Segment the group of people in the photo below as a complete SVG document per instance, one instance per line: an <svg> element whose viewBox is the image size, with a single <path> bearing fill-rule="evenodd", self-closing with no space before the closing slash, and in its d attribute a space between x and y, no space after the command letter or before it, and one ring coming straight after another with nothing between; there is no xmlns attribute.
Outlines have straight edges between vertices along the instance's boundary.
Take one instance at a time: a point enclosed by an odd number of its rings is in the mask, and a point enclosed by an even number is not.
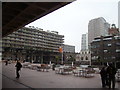
<svg viewBox="0 0 120 90"><path fill-rule="evenodd" d="M102 82L102 86L103 88L107 86L110 88L113 88L114 90L115 86L115 75L117 71L117 70L114 65L113 63L109 63L107 66L107 63L105 63L100 72Z"/></svg>

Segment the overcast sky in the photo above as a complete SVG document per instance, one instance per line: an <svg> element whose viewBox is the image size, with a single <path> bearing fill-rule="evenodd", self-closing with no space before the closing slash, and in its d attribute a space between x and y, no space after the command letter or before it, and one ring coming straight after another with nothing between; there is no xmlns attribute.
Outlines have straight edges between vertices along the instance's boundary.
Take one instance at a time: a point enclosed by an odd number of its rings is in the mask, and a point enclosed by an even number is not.
<svg viewBox="0 0 120 90"><path fill-rule="evenodd" d="M120 0L77 0L73 2L51 13L27 25L28 26L33 26L41 28L46 31L48 30L53 31L58 31L60 35L64 35L65 42L63 43L66 44L75 46L75 50L76 52L80 52L81 48L81 38L82 34L84 34L88 32L88 24L90 20L95 18L102 17L109 23L111 24L114 23L118 28L118 1Z"/></svg>

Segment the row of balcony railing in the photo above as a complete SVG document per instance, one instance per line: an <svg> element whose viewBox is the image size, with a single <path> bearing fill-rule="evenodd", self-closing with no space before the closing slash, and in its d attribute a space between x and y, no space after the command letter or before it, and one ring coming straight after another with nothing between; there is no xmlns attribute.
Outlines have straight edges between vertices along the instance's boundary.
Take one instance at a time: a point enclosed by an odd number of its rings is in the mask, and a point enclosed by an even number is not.
<svg viewBox="0 0 120 90"><path fill-rule="evenodd" d="M40 40L40 39L34 40L35 39L27 38L27 37L15 36L15 37L10 35L9 37L3 39L9 39L10 40L10 39L14 39L15 38L15 40L21 40L21 41L25 41L25 40L28 41L29 40L29 41L38 41L38 42L60 43L60 44L63 43L63 41L57 41L58 42L50 41L50 40L49 41L44 39L42 40L42 39ZM16 37L16 38L15 38Z"/></svg>
<svg viewBox="0 0 120 90"><path fill-rule="evenodd" d="M7 39L7 41L3 40L3 43L9 43L14 44L18 42L18 43L23 45L27 44L34 45L42 45L49 46L58 47L62 44L60 43L52 43L52 44L48 42L50 41L42 42L38 42L28 41L24 41L13 39Z"/></svg>
<svg viewBox="0 0 120 90"><path fill-rule="evenodd" d="M58 36L58 32L56 31L52 31L46 30L48 31L43 31L43 29L39 29L39 30L35 28L33 29L25 27L21 29L18 30L20 31L25 30L23 31L33 32L35 34L48 34L54 36L52 35L57 36ZM63 37L63 35L59 35L59 37Z"/></svg>
<svg viewBox="0 0 120 90"><path fill-rule="evenodd" d="M64 40L63 42L64 39L53 39L45 37L46 38L42 37L38 37L26 34L16 33L13 34L8 36L11 37L21 38L24 39L31 40L31 39L35 41L37 40L38 41L44 41L42 40L47 41L54 42L59 43L57 42L64 43Z"/></svg>
<svg viewBox="0 0 120 90"><path fill-rule="evenodd" d="M45 44L35 44L37 43L33 44L28 44L24 42L25 43L15 42L7 42L3 41L3 44L11 44L12 47L13 44L16 45L29 46L35 47L48 48L54 49L58 49L59 45L55 45Z"/></svg>
<svg viewBox="0 0 120 90"><path fill-rule="evenodd" d="M23 45L25 46L19 45L13 45L7 44L3 44L3 49L5 47L18 48L22 49L26 49L39 50L46 51L59 52L58 49L59 48L48 47L42 46L44 47L37 46L33 46Z"/></svg>
<svg viewBox="0 0 120 90"><path fill-rule="evenodd" d="M27 30L22 30L18 32L16 32L14 33L25 34L26 33L28 35L37 36L37 37L41 36L44 37L42 36L51 38L55 39L59 39L64 37L65 36L57 35L49 35L49 33L47 34L36 33L32 31L27 31L29 30L25 31Z"/></svg>

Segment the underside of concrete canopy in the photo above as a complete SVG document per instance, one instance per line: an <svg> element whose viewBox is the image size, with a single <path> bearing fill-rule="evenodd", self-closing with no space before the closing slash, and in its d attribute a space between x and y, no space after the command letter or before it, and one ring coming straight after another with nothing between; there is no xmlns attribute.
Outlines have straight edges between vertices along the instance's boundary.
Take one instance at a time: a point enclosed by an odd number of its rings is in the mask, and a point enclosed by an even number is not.
<svg viewBox="0 0 120 90"><path fill-rule="evenodd" d="M6 36L14 31L18 30L18 29L23 27L28 24L46 15L64 6L72 2L2 2L2 37Z"/></svg>

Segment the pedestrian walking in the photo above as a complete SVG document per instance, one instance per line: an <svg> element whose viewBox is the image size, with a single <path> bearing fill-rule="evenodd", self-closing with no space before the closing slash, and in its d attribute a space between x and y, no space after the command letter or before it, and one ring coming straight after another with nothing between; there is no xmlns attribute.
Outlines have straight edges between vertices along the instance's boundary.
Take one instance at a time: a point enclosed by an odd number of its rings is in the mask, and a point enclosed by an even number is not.
<svg viewBox="0 0 120 90"><path fill-rule="evenodd" d="M54 71L56 66L54 62L52 68L53 72Z"/></svg>
<svg viewBox="0 0 120 90"><path fill-rule="evenodd" d="M113 63L109 63L109 65L107 69L108 78L109 82L109 88L111 88L111 85L114 90L115 86L115 75L117 71Z"/></svg>
<svg viewBox="0 0 120 90"><path fill-rule="evenodd" d="M6 67L8 64L8 60L6 60L5 63Z"/></svg>
<svg viewBox="0 0 120 90"><path fill-rule="evenodd" d="M16 68L16 78L19 78L20 76L19 71L21 70L22 66L22 65L17 59L17 62L15 66Z"/></svg>
<svg viewBox="0 0 120 90"><path fill-rule="evenodd" d="M101 70L100 72L102 84L103 89L105 86L106 88L107 83L108 85L107 72L107 64L105 62L104 65Z"/></svg>

